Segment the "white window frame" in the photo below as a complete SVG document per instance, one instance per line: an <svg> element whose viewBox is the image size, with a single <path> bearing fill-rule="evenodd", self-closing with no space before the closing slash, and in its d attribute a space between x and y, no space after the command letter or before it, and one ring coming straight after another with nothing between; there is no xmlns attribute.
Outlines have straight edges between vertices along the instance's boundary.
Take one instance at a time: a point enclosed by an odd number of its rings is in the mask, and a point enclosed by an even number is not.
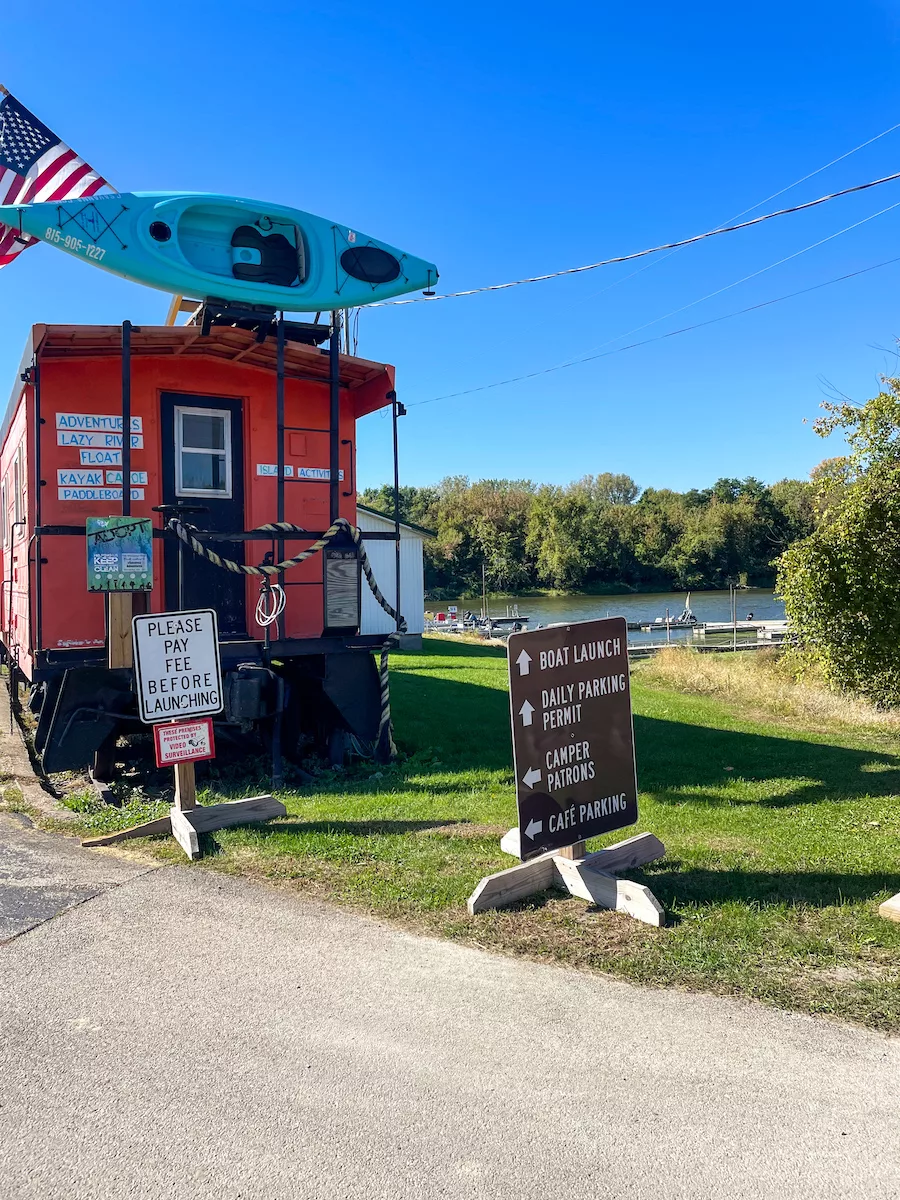
<svg viewBox="0 0 900 1200"><path fill-rule="evenodd" d="M22 523L24 519L24 507L22 457L22 450L20 446L16 452L13 465L14 488L13 507L13 541L24 536L24 529Z"/></svg>
<svg viewBox="0 0 900 1200"><path fill-rule="evenodd" d="M231 410L202 407L175 406L174 412L175 434L175 488L177 496L190 496L229 499L233 499L233 474L231 420ZM182 455L185 451L190 453L224 455L226 484L225 489L193 489L184 487L182 480ZM224 418L224 447L217 449L190 446L184 447L182 441L183 434L182 417L186 415L215 416Z"/></svg>
<svg viewBox="0 0 900 1200"><path fill-rule="evenodd" d="M9 544L9 516L7 504L8 502L8 489L6 477L0 484L0 518L2 521L2 545L5 549Z"/></svg>

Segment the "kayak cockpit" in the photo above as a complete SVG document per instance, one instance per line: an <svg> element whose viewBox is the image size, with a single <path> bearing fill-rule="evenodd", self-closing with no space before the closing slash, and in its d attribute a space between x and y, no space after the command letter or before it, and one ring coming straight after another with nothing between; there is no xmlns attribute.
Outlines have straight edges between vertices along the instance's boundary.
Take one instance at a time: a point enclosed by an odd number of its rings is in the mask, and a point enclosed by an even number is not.
<svg viewBox="0 0 900 1200"><path fill-rule="evenodd" d="M178 219L174 239L167 225L168 237L163 238L155 227L164 223L158 221L151 224L150 235L158 242L174 240L184 259L193 267L203 272L252 284L261 284L284 288L299 287L307 278L306 251L302 232L296 224L262 214L255 214L218 205L191 205L184 210Z"/></svg>

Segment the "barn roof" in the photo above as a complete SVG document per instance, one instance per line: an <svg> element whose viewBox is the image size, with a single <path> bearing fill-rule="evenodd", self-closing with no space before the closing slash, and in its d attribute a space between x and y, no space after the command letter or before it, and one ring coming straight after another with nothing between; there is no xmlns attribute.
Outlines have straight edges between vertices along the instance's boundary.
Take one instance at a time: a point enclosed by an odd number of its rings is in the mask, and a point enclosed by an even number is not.
<svg viewBox="0 0 900 1200"><path fill-rule="evenodd" d="M383 522L391 528L395 525L394 518L390 515L364 504L357 502L357 510L369 517L377 519ZM436 532L406 520L399 521L401 527L417 533L424 538L433 539L437 537Z"/></svg>

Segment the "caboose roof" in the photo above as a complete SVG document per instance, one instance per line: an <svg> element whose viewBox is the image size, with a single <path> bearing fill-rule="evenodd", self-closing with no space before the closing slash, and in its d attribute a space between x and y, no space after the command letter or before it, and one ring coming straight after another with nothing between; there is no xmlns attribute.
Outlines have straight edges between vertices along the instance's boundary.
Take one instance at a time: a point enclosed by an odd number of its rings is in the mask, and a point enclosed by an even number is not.
<svg viewBox="0 0 900 1200"><path fill-rule="evenodd" d="M215 325L204 338L198 326L158 326L142 325L131 334L131 357L201 356L220 362L232 362L269 372L274 377L276 370L276 346L273 337L259 344L251 331ZM36 325L32 329L5 414L0 439L2 444L23 387L21 377L34 360L112 357L121 356L121 326L63 325ZM356 418L386 405L386 392L393 388L393 367L345 354L340 356L340 382L342 387L356 393ZM326 384L329 376L329 355L328 350L288 341L285 347L286 376Z"/></svg>

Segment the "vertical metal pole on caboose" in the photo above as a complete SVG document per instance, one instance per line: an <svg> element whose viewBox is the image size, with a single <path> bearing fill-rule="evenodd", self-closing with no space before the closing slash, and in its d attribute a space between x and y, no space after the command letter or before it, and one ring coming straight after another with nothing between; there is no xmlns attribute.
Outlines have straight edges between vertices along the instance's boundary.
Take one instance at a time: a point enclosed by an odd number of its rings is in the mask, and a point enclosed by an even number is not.
<svg viewBox="0 0 900 1200"><path fill-rule="evenodd" d="M285 357L285 337L284 316L283 311L278 314L276 329L276 421L277 427L276 468L277 474L276 489L277 523L285 522ZM276 562L282 562L285 557L283 540L279 539L276 544ZM278 582L283 584L283 574L279 576Z"/></svg>
<svg viewBox="0 0 900 1200"><path fill-rule="evenodd" d="M133 668L132 624L133 608L133 593L124 591L106 593L106 624L107 664L110 669ZM122 516L131 516L131 345L132 323L126 320L122 325L121 415L122 423ZM114 773L115 738L100 747L94 757L93 776L100 781L109 781Z"/></svg>
<svg viewBox="0 0 900 1200"><path fill-rule="evenodd" d="M131 620L133 615L133 594L129 592L109 592L107 602L107 633L108 667L113 668L131 668L133 663ZM131 322L126 320L122 325L122 379L121 386L122 446L122 516L131 516L131 337L133 329Z"/></svg>
<svg viewBox="0 0 900 1200"><path fill-rule="evenodd" d="M329 425L330 439L329 453L330 491L330 524L334 523L340 515L340 366L341 313L339 309L332 312L332 323L329 347L329 385L330 407Z"/></svg>
<svg viewBox="0 0 900 1200"><path fill-rule="evenodd" d="M401 597L401 544L399 478L398 436L398 411L399 403L396 396L396 392L392 390L390 394L392 399L394 493L395 557L395 602L397 631L400 631Z"/></svg>
<svg viewBox="0 0 900 1200"><path fill-rule="evenodd" d="M126 320L122 325L122 399L121 403L122 413L122 516L130 516L131 482L131 343L132 323Z"/></svg>

